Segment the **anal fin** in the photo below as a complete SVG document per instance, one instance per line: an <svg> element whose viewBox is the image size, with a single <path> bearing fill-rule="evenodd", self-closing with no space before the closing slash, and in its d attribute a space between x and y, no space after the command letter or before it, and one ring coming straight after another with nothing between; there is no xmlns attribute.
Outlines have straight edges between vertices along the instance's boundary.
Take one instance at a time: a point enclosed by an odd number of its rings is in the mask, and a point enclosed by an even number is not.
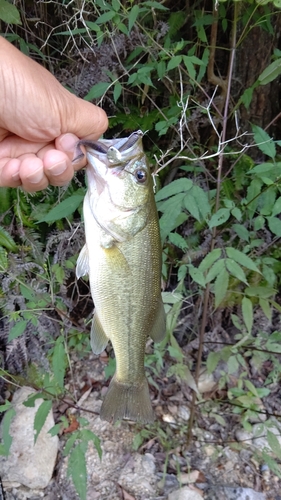
<svg viewBox="0 0 281 500"><path fill-rule="evenodd" d="M96 313L94 313L91 330L91 339L90 343L91 343L92 350L95 354L99 354L106 348L108 341L108 339L103 329L98 317Z"/></svg>
<svg viewBox="0 0 281 500"><path fill-rule="evenodd" d="M157 343L162 341L164 339L166 332L166 315L163 303L160 297L159 300L158 307L156 312L153 326L149 334L153 341Z"/></svg>
<svg viewBox="0 0 281 500"><path fill-rule="evenodd" d="M76 265L76 275L77 279L88 274L89 274L89 262L88 249L86 244L85 244L79 254Z"/></svg>

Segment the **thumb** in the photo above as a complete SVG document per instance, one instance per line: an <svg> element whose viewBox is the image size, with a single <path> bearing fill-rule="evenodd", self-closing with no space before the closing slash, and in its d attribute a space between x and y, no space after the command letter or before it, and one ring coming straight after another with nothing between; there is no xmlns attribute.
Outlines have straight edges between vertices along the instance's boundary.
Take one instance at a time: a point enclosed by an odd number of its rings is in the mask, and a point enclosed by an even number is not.
<svg viewBox="0 0 281 500"><path fill-rule="evenodd" d="M85 138L93 140L97 140L106 130L108 126L108 119L106 114L103 109L89 102L77 97L64 89L66 93L66 98L60 103L64 105L61 114L61 134L71 133L80 138Z"/></svg>

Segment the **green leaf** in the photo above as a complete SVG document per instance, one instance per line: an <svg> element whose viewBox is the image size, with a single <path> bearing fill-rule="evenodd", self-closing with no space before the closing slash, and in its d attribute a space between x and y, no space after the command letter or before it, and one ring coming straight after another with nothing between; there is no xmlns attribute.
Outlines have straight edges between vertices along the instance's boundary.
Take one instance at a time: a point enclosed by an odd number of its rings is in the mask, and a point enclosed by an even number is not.
<svg viewBox="0 0 281 500"><path fill-rule="evenodd" d="M35 415L34 422L34 428L35 432L34 437L34 443L36 443L38 437L41 430L52 407L52 401L50 400L44 400L40 405Z"/></svg>
<svg viewBox="0 0 281 500"><path fill-rule="evenodd" d="M180 55L176 56L172 56L168 63L167 67L167 71L170 71L179 66L182 60L182 56Z"/></svg>
<svg viewBox="0 0 281 500"><path fill-rule="evenodd" d="M13 252L17 252L18 249L16 244L13 239L10 235L4 228L0 226L0 246L4 247L9 251Z"/></svg>
<svg viewBox="0 0 281 500"><path fill-rule="evenodd" d="M112 8L113 8L115 12L119 12L120 8L121 8L121 4L120 0L112 0Z"/></svg>
<svg viewBox="0 0 281 500"><path fill-rule="evenodd" d="M276 457L280 460L281 460L281 446L278 439L274 433L269 430L267 432L267 441L270 447L274 453ZM279 435L279 431L278 429L278 433Z"/></svg>
<svg viewBox="0 0 281 500"><path fill-rule="evenodd" d="M193 184L191 180L186 178L180 178L172 182L158 191L155 196L156 201L158 202L179 193L184 193L190 190Z"/></svg>
<svg viewBox="0 0 281 500"><path fill-rule="evenodd" d="M261 298L259 300L259 304L263 312L267 319L268 318L270 322L272 318L272 309L270 304L268 300Z"/></svg>
<svg viewBox="0 0 281 500"><path fill-rule="evenodd" d="M234 260L241 265L253 271L257 272L261 274L260 270L258 268L251 258L248 257L248 256L236 249L231 247L225 247L226 253L229 258Z"/></svg>
<svg viewBox="0 0 281 500"><path fill-rule="evenodd" d="M196 73L194 65L192 56L188 56L184 55L183 58L184 63L186 67L188 74L188 75L191 80L195 80L196 78Z"/></svg>
<svg viewBox="0 0 281 500"><path fill-rule="evenodd" d="M84 198L84 195L77 195L77 194L69 197L50 210L51 211L38 221L38 223L46 222L51 223L55 221L60 220L73 214L75 211L81 204Z"/></svg>
<svg viewBox="0 0 281 500"><path fill-rule="evenodd" d="M272 212L271 216L279 215L281 212L281 197L279 197L275 202Z"/></svg>
<svg viewBox="0 0 281 500"><path fill-rule="evenodd" d="M248 284L246 278L245 274L243 270L234 260L230 259L226 259L225 262L226 262L226 266L228 270L230 273L231 274L240 281L245 282L243 283Z"/></svg>
<svg viewBox="0 0 281 500"><path fill-rule="evenodd" d="M35 401L38 399L43 399L44 396L42 392L38 392L36 393L28 396L28 397L23 403L24 406L29 407L34 407L35 405Z"/></svg>
<svg viewBox="0 0 281 500"><path fill-rule="evenodd" d="M272 288L264 286L251 286L245 289L245 294L251 297L259 297L265 299L267 299L275 295L277 291Z"/></svg>
<svg viewBox="0 0 281 500"><path fill-rule="evenodd" d="M12 442L12 436L9 434L11 422L16 413L15 409L13 408L9 408L5 413L1 424L2 426L2 431L1 431L3 442L1 448L0 454L3 455L8 456Z"/></svg>
<svg viewBox="0 0 281 500"><path fill-rule="evenodd" d="M164 213L164 214L160 219L160 228L161 236L162 240L165 240L169 233L185 222L188 218L186 214L182 213L174 212L169 213L168 211Z"/></svg>
<svg viewBox="0 0 281 500"><path fill-rule="evenodd" d="M199 208L195 199L190 192L185 196L184 201L184 205L185 207L189 212L196 220L200 221L201 219L199 212Z"/></svg>
<svg viewBox="0 0 281 500"><path fill-rule="evenodd" d="M52 428L48 430L48 435L49 433L52 437L58 435L62 429L63 425L62 423L57 423L59 424L55 424Z"/></svg>
<svg viewBox="0 0 281 500"><path fill-rule="evenodd" d="M98 455L101 460L102 456L102 451L100 442L100 438L89 429L83 429L81 432L81 439L87 442L92 441L97 451Z"/></svg>
<svg viewBox="0 0 281 500"><path fill-rule="evenodd" d="M164 76L166 72L166 65L165 61L162 60L157 63L157 71L158 77L161 81Z"/></svg>
<svg viewBox="0 0 281 500"><path fill-rule="evenodd" d="M99 82L92 87L88 93L84 98L86 101L90 101L94 99L96 99L104 95L108 89L112 84L113 83L107 82Z"/></svg>
<svg viewBox="0 0 281 500"><path fill-rule="evenodd" d="M229 375L233 374L238 371L239 366L238 359L237 361L237 356L231 355L233 356L230 356L227 362L227 372Z"/></svg>
<svg viewBox="0 0 281 500"><path fill-rule="evenodd" d="M67 440L67 441L64 448L63 452L63 456L67 456L72 448L75 442L78 438L80 434L80 431L74 431Z"/></svg>
<svg viewBox="0 0 281 500"><path fill-rule="evenodd" d="M230 209L226 208L221 208L214 214L213 214L208 224L210 228L216 227L222 224L228 220L230 216Z"/></svg>
<svg viewBox="0 0 281 500"><path fill-rule="evenodd" d="M8 339L8 343L23 334L25 330L27 325L27 321L23 320L19 320L11 329L9 333Z"/></svg>
<svg viewBox="0 0 281 500"><path fill-rule="evenodd" d="M251 183L247 190L247 196L246 200L247 204L248 204L247 209L249 213L249 217L251 218L253 217L257 207L259 200L259 195L261 191L262 183L260 179L256 178L254 178L251 182Z"/></svg>
<svg viewBox="0 0 281 500"><path fill-rule="evenodd" d="M216 248L218 249L215 249L209 253L207 255L202 261L199 266L199 270L202 272L204 272L210 268L216 260L218 260L221 256L221 252L222 252L220 248Z"/></svg>
<svg viewBox="0 0 281 500"><path fill-rule="evenodd" d="M281 221L279 218L275 217L266 217L268 224L269 228L275 235L280 237L281 235Z"/></svg>
<svg viewBox="0 0 281 500"><path fill-rule="evenodd" d="M3 405L0 405L0 413L4 412L11 408L11 402L7 400Z"/></svg>
<svg viewBox="0 0 281 500"><path fill-rule="evenodd" d="M260 127L256 125L252 125L253 135L254 133L254 139L257 146L263 153L273 159L275 158L276 154L276 149L275 144L272 138Z"/></svg>
<svg viewBox="0 0 281 500"><path fill-rule="evenodd" d="M238 316L234 314L232 314L231 317L233 323L236 328L241 331L243 330L243 325Z"/></svg>
<svg viewBox="0 0 281 500"><path fill-rule="evenodd" d="M116 370L116 360L117 359L109 357L107 365L104 367L105 379L106 380L107 380L114 375L114 374Z"/></svg>
<svg viewBox="0 0 281 500"><path fill-rule="evenodd" d="M281 58L279 58L271 63L261 74L258 78L260 85L266 85L272 81L276 78L281 74Z"/></svg>
<svg viewBox="0 0 281 500"><path fill-rule="evenodd" d="M143 6L147 6L153 9L162 10L170 10L159 2L155 1L151 1L149 0L142 3Z"/></svg>
<svg viewBox="0 0 281 500"><path fill-rule="evenodd" d="M215 302L215 308L217 308L224 298L226 294L228 288L229 280L229 274L225 268L223 268L216 278L214 286Z"/></svg>
<svg viewBox="0 0 281 500"><path fill-rule="evenodd" d="M111 21L116 14L116 12L112 10L110 10L104 13L100 16L99 16L95 22L97 23L95 24L105 24L107 22Z"/></svg>
<svg viewBox="0 0 281 500"><path fill-rule="evenodd" d="M249 240L249 232L245 226L241 224L233 224L233 230L235 231L239 238L243 240L248 242Z"/></svg>
<svg viewBox="0 0 281 500"><path fill-rule="evenodd" d="M254 219L254 230L257 231L258 231L264 227L265 221L264 217L260 215L258 216Z"/></svg>
<svg viewBox="0 0 281 500"><path fill-rule="evenodd" d="M248 110L252 100L254 90L255 90L256 85L253 85L245 90L240 98L239 102L243 104L246 108Z"/></svg>
<svg viewBox="0 0 281 500"><path fill-rule="evenodd" d="M0 272L4 272L7 271L8 267L8 261L7 252L1 245L0 247Z"/></svg>
<svg viewBox="0 0 281 500"><path fill-rule="evenodd" d="M180 234L171 232L169 235L169 241L174 245L181 249L181 250L186 251L187 247L187 244L185 240Z"/></svg>
<svg viewBox="0 0 281 500"><path fill-rule="evenodd" d="M206 219L211 212L211 209L207 193L201 188L197 185L193 185L191 191L192 196L193 196L196 201L197 206L202 215L203 219Z"/></svg>
<svg viewBox="0 0 281 500"><path fill-rule="evenodd" d="M246 326L248 333L251 333L253 324L253 307L252 302L249 298L245 297L243 297L242 302L242 314L243 320Z"/></svg>
<svg viewBox="0 0 281 500"><path fill-rule="evenodd" d="M221 352L210 352L207 358L207 369L209 374L214 372L221 358L220 353Z"/></svg>
<svg viewBox="0 0 281 500"><path fill-rule="evenodd" d="M16 6L5 0L0 0L0 20L8 24L15 24L19 25L23 24L21 22L19 10L16 7Z"/></svg>
<svg viewBox="0 0 281 500"><path fill-rule="evenodd" d="M190 264L189 266L188 264L188 270L191 277L194 281L203 287L205 287L206 283L206 281L202 271Z"/></svg>
<svg viewBox="0 0 281 500"><path fill-rule="evenodd" d="M210 269L206 277L206 282L210 282L220 274L223 269L225 269L225 259L221 259L217 261L216 261Z"/></svg>
<svg viewBox="0 0 281 500"><path fill-rule="evenodd" d="M71 450L69 458L68 463L67 475L71 477L76 490L81 500L86 500L87 486L87 479L86 458L85 456L87 448L87 443L83 442L80 442Z"/></svg>
<svg viewBox="0 0 281 500"><path fill-rule="evenodd" d="M135 4L132 8L130 12L129 13L128 19L129 23L128 28L129 26L129 31L130 33L134 25L138 16L140 10L139 5Z"/></svg>
<svg viewBox="0 0 281 500"><path fill-rule="evenodd" d="M113 94L114 102L116 103L118 100L121 94L123 88L119 81L117 81L114 85L114 90Z"/></svg>
<svg viewBox="0 0 281 500"><path fill-rule="evenodd" d="M58 384L59 387L62 391L64 387L64 380L66 365L67 365L66 360L66 355L64 345L64 340L62 336L60 336L55 342L55 346L54 351L52 357L52 366L55 379L55 383Z"/></svg>
<svg viewBox="0 0 281 500"><path fill-rule="evenodd" d="M241 210L238 208L236 207L231 210L231 213L240 223L242 216Z"/></svg>
<svg viewBox="0 0 281 500"><path fill-rule="evenodd" d="M34 292L33 290L26 286L22 284L20 284L20 290L23 297L28 300L32 300L33 301L35 297Z"/></svg>

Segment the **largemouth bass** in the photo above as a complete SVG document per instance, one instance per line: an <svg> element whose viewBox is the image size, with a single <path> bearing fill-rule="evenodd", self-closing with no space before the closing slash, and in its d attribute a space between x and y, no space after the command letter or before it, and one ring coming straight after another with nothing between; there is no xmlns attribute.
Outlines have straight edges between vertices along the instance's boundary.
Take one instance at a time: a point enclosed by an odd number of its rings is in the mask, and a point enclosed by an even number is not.
<svg viewBox="0 0 281 500"><path fill-rule="evenodd" d="M86 243L78 258L76 272L78 278L89 273L91 292L95 306L91 332L91 344L93 352L97 354L103 352L110 338L116 357L116 372L112 379L102 405L100 414L101 418L113 422L122 418L148 423L153 421L154 417L144 367L144 358L146 341L149 335L155 342L161 341L165 335L165 316L160 287L161 271L161 247L158 217L153 190L153 182L142 145L142 131L136 131L127 138L119 139L94 141L82 140L78 142L78 157L82 155L81 146L85 148L88 161L87 169L88 187L83 206L85 226Z"/></svg>

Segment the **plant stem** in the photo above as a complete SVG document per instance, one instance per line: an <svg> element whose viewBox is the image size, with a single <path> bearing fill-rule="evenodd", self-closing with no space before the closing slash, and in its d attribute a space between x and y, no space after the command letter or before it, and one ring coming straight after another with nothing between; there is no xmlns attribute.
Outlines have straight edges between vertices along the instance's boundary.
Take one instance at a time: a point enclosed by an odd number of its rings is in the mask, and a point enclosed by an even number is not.
<svg viewBox="0 0 281 500"><path fill-rule="evenodd" d="M227 79L227 84L222 126L221 141L223 144L226 138L228 116L228 111L230 99L231 83L232 79L236 47L237 31L238 7L238 3L234 1L233 27L232 31L230 56ZM200 373L205 332L207 323L207 318L209 305L210 287L210 283L208 283L205 291L201 326L199 334L199 344L195 374L195 381L197 386ZM220 203L220 194L222 169L224 157L224 149L219 153L218 162L217 187L216 197L215 212L218 211ZM192 431L195 415L196 392L193 391L191 408L187 438L187 446L190 445L192 437ZM215 226L212 231L212 238L210 252L214 250L216 242L217 229Z"/></svg>

